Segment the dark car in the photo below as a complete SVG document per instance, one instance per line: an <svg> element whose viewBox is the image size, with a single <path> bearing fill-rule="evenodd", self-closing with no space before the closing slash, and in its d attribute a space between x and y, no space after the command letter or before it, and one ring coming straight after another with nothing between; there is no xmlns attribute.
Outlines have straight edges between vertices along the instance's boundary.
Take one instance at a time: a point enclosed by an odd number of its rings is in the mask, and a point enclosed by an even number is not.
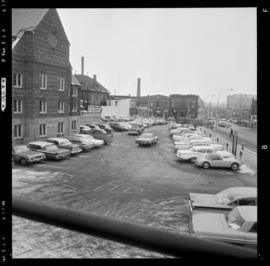
<svg viewBox="0 0 270 266"><path fill-rule="evenodd" d="M18 163L24 166L24 165L39 162L45 160L46 160L46 156L42 153L40 152L32 151L25 145L19 145L17 146L13 146L12 149L12 157L14 161L14 163Z"/></svg>
<svg viewBox="0 0 270 266"><path fill-rule="evenodd" d="M120 123L116 122L110 122L108 123L109 125L114 131L119 132L127 131L127 129L122 126L121 125Z"/></svg>
<svg viewBox="0 0 270 266"><path fill-rule="evenodd" d="M80 130L80 134L85 134L93 136L94 138L99 140L103 140L105 143L106 144L110 143L112 140L112 135L111 133L107 133L105 130L101 129L94 128L94 129L87 130L83 129Z"/></svg>
<svg viewBox="0 0 270 266"><path fill-rule="evenodd" d="M99 128L104 130L108 133L112 133L112 128L107 124L97 124L97 125Z"/></svg>
<svg viewBox="0 0 270 266"><path fill-rule="evenodd" d="M52 143L56 145L60 148L66 149L70 150L72 156L73 155L78 154L83 151L82 150L81 146L77 144L75 144L69 141L69 140L65 138L61 138L55 137L57 138L49 138L47 141Z"/></svg>
<svg viewBox="0 0 270 266"><path fill-rule="evenodd" d="M158 141L158 137L152 133L146 133L142 134L138 139L136 139L135 143L136 143L140 146L151 146L157 143Z"/></svg>
<svg viewBox="0 0 270 266"><path fill-rule="evenodd" d="M30 142L28 145L29 149L35 151L40 152L44 154L48 160L60 160L65 158L70 157L70 151L66 149L61 149L59 148L54 144L50 142L44 141L33 141L35 142Z"/></svg>

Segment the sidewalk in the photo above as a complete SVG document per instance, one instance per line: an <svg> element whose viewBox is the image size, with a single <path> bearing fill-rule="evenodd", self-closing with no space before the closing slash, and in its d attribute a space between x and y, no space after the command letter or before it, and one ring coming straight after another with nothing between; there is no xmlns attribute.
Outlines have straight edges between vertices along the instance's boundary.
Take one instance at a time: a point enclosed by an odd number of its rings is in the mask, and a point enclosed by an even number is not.
<svg viewBox="0 0 270 266"><path fill-rule="evenodd" d="M241 160L243 164L240 168L240 172L247 173L256 173L257 171L257 153L254 152L246 148L242 149L241 143L237 145L237 151L236 158L240 161L240 157L239 152L242 151L242 156ZM232 140L229 136L225 136L219 133L218 132L215 136L215 131L208 128L203 127L199 127L200 130L204 133L210 137L210 133L212 139L220 144L222 144L225 150L227 150L227 145L225 144L228 144L228 151L232 153Z"/></svg>

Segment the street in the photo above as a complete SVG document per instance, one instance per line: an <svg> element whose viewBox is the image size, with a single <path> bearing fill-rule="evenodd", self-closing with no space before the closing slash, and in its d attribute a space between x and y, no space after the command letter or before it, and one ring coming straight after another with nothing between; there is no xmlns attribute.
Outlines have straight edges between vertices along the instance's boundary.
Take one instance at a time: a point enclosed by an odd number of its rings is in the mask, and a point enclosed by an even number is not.
<svg viewBox="0 0 270 266"><path fill-rule="evenodd" d="M154 132L159 138L158 144L151 147L138 147L135 143L136 136L129 136L125 133L114 133L114 138L112 143L101 148L61 161L48 161L38 164L24 167L17 165L13 165L13 194L31 200L48 204L62 206L115 219L132 222L163 229L177 233L189 233L190 212L188 204L188 192L215 193L228 187L239 186L257 186L257 174L220 169L201 169L190 163L180 162L176 160L173 143L169 136L168 126L160 125L146 129L145 132ZM72 258L135 258L164 257L163 255L128 246L98 238L66 230L20 218L13 216L13 258L20 258Z"/></svg>
<svg viewBox="0 0 270 266"><path fill-rule="evenodd" d="M257 153L257 130L256 128L254 129L246 127L243 127L235 124L231 124L231 127L232 128L220 127L217 128L217 132L220 133L224 134L225 136L229 136L230 134L231 128L234 130L237 130L238 132L238 144L243 143L245 147L251 150L252 151Z"/></svg>

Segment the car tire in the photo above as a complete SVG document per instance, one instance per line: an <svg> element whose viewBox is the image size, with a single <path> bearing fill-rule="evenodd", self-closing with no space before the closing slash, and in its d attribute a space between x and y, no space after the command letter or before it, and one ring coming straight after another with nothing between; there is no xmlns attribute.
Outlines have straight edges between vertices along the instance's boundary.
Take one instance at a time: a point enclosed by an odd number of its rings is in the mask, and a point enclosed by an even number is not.
<svg viewBox="0 0 270 266"><path fill-rule="evenodd" d="M196 159L195 157L191 158L188 160L192 163L194 163Z"/></svg>
<svg viewBox="0 0 270 266"><path fill-rule="evenodd" d="M203 168L206 169L210 168L210 164L208 162L204 162L202 165Z"/></svg>
<svg viewBox="0 0 270 266"><path fill-rule="evenodd" d="M236 163L234 163L231 165L231 169L235 171L239 169L239 165Z"/></svg>
<svg viewBox="0 0 270 266"><path fill-rule="evenodd" d="M21 159L20 161L20 165L25 166L27 163L28 162L24 159Z"/></svg>

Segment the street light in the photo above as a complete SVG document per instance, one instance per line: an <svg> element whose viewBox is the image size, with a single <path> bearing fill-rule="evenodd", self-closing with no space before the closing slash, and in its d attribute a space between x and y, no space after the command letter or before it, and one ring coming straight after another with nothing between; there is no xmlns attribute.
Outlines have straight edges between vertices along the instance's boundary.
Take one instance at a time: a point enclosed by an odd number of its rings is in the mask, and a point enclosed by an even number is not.
<svg viewBox="0 0 270 266"><path fill-rule="evenodd" d="M216 135L217 128L218 116L219 102L219 98L222 92L227 91L232 91L235 89L224 89L220 91L219 92L217 95L217 99L216 114L216 120L215 133L215 137Z"/></svg>

